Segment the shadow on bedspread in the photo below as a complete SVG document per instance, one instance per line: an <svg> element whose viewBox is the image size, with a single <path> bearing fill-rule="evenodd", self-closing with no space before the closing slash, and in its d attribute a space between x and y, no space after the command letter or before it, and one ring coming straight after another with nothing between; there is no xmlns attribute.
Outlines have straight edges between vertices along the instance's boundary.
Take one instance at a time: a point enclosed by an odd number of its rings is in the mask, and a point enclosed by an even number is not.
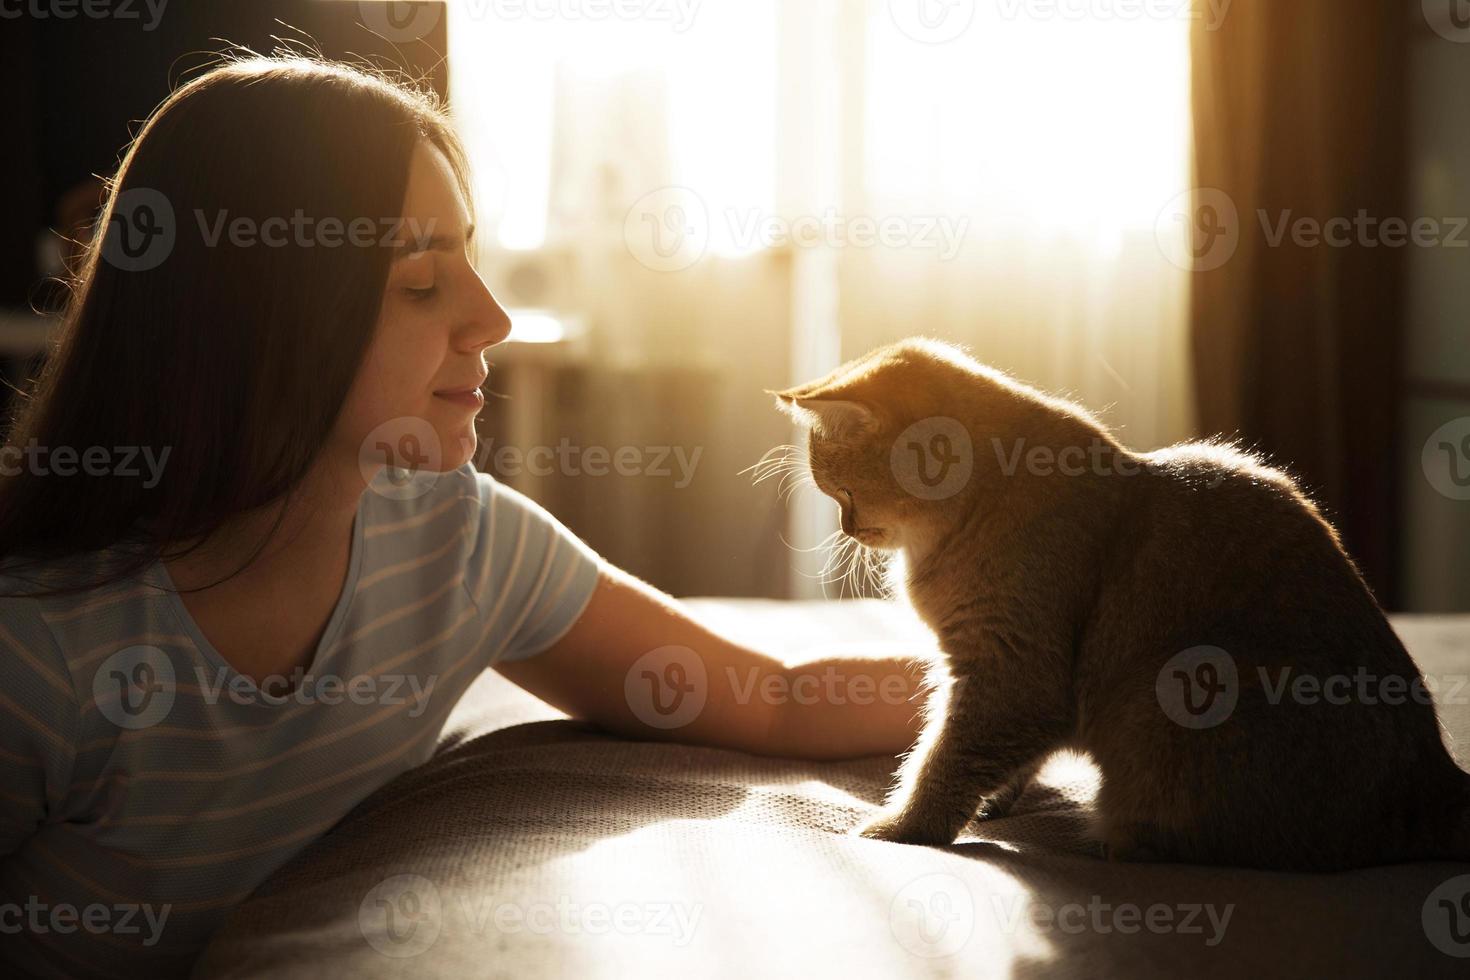
<svg viewBox="0 0 1470 980"><path fill-rule="evenodd" d="M258 890L231 918L196 966L201 976L370 977L406 976L867 977L1272 977L1465 976L1470 954L1470 914L1456 923L1454 898L1470 888L1470 866L1422 864L1318 875L1105 863L1086 834L1095 772L1064 760L1047 768L1006 819L971 825L954 847L932 850L853 838L846 832L878 803L889 781L892 759L817 764L677 745L623 741L567 719L491 673L472 689L434 759L381 790ZM1465 731L1464 708L1448 724Z"/></svg>

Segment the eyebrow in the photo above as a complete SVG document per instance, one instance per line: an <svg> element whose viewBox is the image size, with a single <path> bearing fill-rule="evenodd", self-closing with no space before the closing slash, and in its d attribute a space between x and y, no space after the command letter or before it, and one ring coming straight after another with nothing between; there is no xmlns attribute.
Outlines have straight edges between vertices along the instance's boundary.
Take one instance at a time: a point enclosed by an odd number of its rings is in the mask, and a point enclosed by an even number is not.
<svg viewBox="0 0 1470 980"><path fill-rule="evenodd" d="M410 236L408 241L399 246L393 260L396 262L409 256L429 251L453 251L474 239L476 228L471 224L465 231L463 237L440 234L432 235L426 240Z"/></svg>

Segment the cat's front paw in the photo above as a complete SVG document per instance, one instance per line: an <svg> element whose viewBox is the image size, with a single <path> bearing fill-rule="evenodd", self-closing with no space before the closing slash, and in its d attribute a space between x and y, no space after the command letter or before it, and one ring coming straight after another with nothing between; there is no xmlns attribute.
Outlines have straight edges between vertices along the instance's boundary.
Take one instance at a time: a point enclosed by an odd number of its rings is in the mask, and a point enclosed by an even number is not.
<svg viewBox="0 0 1470 980"><path fill-rule="evenodd" d="M932 846L946 846L953 843L954 836L937 827L931 826L899 811L880 810L877 814L851 831L853 835L871 839L899 843Z"/></svg>

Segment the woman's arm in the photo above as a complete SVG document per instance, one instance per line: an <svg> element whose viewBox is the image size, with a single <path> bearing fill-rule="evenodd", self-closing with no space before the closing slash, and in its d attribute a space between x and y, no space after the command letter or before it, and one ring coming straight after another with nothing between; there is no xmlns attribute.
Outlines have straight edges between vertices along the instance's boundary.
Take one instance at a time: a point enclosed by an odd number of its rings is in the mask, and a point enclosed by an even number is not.
<svg viewBox="0 0 1470 980"><path fill-rule="evenodd" d="M675 600L627 574L606 565L586 610L563 638L547 650L526 660L496 664L497 671L554 707L622 735L732 748L762 755L827 760L897 754L911 747L920 729L924 670L922 660L834 658L794 666L727 640L692 619Z"/></svg>

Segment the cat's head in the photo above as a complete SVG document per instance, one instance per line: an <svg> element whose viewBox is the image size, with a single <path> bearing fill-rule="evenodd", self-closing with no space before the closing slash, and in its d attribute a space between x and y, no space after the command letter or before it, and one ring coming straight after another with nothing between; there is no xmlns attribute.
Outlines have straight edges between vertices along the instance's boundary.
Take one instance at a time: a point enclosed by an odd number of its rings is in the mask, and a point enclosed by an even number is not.
<svg viewBox="0 0 1470 980"><path fill-rule="evenodd" d="M976 458L980 437L1012 427L1020 415L1036 407L1018 385L948 344L915 337L884 347L839 367L823 378L774 394L779 408L809 429L807 452L811 475L818 489L839 503L842 530L862 544L882 551L925 546L973 505L977 492Z"/></svg>

